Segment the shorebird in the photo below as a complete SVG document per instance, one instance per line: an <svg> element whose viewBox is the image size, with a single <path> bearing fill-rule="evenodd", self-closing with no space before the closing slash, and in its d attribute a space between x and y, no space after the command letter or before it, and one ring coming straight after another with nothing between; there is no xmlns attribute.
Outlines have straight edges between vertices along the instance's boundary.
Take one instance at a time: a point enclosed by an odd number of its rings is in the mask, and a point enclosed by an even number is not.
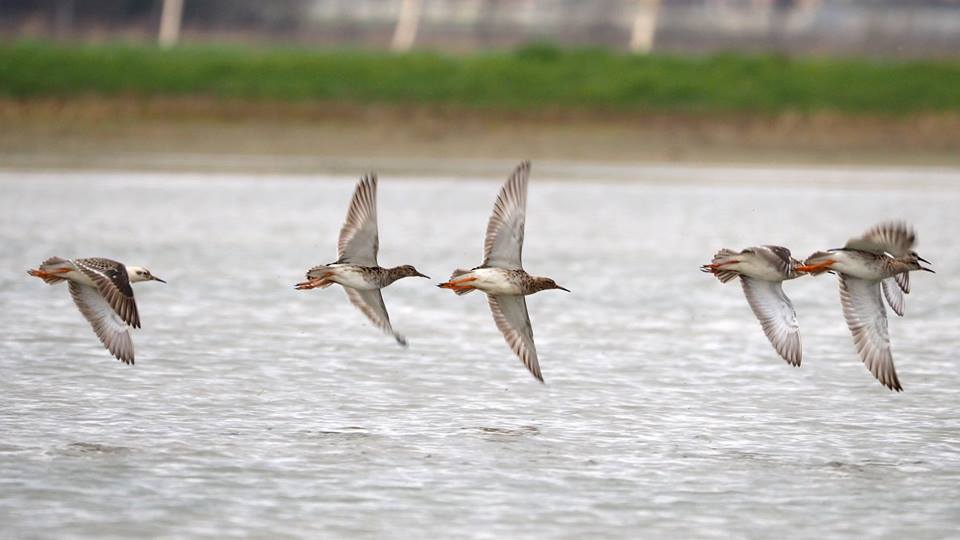
<svg viewBox="0 0 960 540"><path fill-rule="evenodd" d="M801 263L793 258L789 249L780 246L766 245L744 249L739 252L729 249L722 249L715 254L711 264L701 265L701 271L713 273L723 284L739 276L744 293L753 312L760 322L766 336L779 355L790 365L797 366L801 364L802 351L798 320L793 305L782 289L782 281L798 278L802 274L794 268Z"/></svg>
<svg viewBox="0 0 960 540"><path fill-rule="evenodd" d="M485 292L496 324L508 344L534 377L543 382L531 326L524 296L551 289L569 290L556 284L552 278L530 276L522 267L521 256L523 244L528 181L531 163L524 161L517 167L501 189L488 223L484 244L484 258L482 264L470 270L456 269L448 281L437 286L452 289L458 296L477 290Z"/></svg>
<svg viewBox="0 0 960 540"><path fill-rule="evenodd" d="M912 258L919 262L931 264L918 255L913 249L916 242L916 233L907 224L900 222L885 222L874 226L859 237L850 238L842 250L855 250L877 254L882 254L886 253L894 257L906 258L908 260ZM904 295L910 293L909 272L902 272L881 281L881 285L885 298L890 306L898 316L903 316L905 305Z"/></svg>
<svg viewBox="0 0 960 540"><path fill-rule="evenodd" d="M105 348L125 364L134 364L134 348L129 332L130 328L140 328L140 320L131 284L146 281L167 282L155 276L145 268L134 266L128 267L119 262L104 258L88 258L69 260L58 257L51 257L43 262L38 269L28 271L29 275L40 278L46 283L51 285L68 280L70 293L81 314L87 319Z"/></svg>
<svg viewBox="0 0 960 540"><path fill-rule="evenodd" d="M842 309L858 353L868 370L885 386L896 391L902 390L893 362L888 330L888 323L881 293L882 288L887 301L899 316L903 313L903 293L910 292L907 272L920 270L934 273L932 269L924 267L919 263L930 263L912 251L917 236L909 226L901 222L886 222L875 226L859 237L850 239L844 247L813 253L797 270L814 274L832 272L838 275Z"/></svg>
<svg viewBox="0 0 960 540"><path fill-rule="evenodd" d="M338 259L333 263L312 267L306 274L307 280L296 285L295 289L304 290L327 287L335 283L340 284L344 289L350 302L356 307L375 325L387 334L391 334L400 345L407 346L406 339L399 333L393 330L380 290L397 280L406 277L428 277L409 265L387 268L379 267L377 260L379 243L378 236L376 195L377 191L377 177L372 174L363 177L357 185L344 223L340 232L338 246Z"/></svg>

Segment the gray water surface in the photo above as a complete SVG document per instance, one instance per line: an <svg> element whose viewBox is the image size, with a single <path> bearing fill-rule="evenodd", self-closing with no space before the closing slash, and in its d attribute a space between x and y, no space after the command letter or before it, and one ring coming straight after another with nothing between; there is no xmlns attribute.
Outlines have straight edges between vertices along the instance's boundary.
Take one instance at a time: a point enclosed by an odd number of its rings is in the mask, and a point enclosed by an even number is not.
<svg viewBox="0 0 960 540"><path fill-rule="evenodd" d="M457 297L434 286L456 268L480 263L483 230L503 176L482 178L380 178L381 264L413 264L434 279L402 279L383 293L395 327L411 341L407 350L374 329L337 288L300 292L291 288L313 264L330 262L355 178L116 173L0 172L0 538L244 537L703 538L942 538L956 535L960 522L960 375L957 363L960 290L960 171L657 169L643 182L592 182L589 166L577 181L539 173L534 163L523 261L529 272L551 276L574 292L546 291L528 299L546 386L531 378L497 333L482 294ZM904 218L918 228L921 252L939 273L915 275L904 318L889 313L895 362L906 392L891 393L874 380L857 358L841 314L835 277L828 275L786 283L802 324L803 367L790 368L771 349L736 283L724 285L697 270L718 248L770 243L789 245L798 256L839 245L877 221ZM49 256L103 256L145 266L170 282L135 285L143 328L134 332L138 363L129 368L108 356L62 287L49 287L23 272Z"/></svg>

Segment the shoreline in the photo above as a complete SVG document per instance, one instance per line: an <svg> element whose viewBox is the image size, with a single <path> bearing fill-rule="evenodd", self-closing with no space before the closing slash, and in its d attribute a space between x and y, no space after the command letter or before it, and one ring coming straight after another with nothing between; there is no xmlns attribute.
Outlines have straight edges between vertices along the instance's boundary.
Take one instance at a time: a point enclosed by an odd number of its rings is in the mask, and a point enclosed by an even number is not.
<svg viewBox="0 0 960 540"><path fill-rule="evenodd" d="M33 164L47 168L122 168L130 161L147 170L244 170L252 172L326 172L363 162L511 161L522 159L621 164L786 165L960 167L960 113L893 115L830 113L715 113L707 114L559 109L524 112L437 105L364 105L336 102L290 102L229 100L201 97L180 98L87 97L63 99L0 99L0 166L28 169Z"/></svg>

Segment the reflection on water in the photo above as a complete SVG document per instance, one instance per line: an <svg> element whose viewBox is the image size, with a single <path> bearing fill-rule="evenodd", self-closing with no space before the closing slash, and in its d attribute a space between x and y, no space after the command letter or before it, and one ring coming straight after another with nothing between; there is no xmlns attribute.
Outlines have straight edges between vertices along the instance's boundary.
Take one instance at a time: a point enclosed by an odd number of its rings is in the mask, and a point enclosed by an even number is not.
<svg viewBox="0 0 960 540"><path fill-rule="evenodd" d="M960 467L960 374L954 364L958 346L960 173L911 171L898 182L896 171L680 169L647 169L654 183L593 182L589 167L577 171L584 181L558 181L535 167L530 195L524 265L570 286L574 294L540 293L528 301L547 385L537 384L504 344L481 296L455 297L425 281L401 280L384 292L394 325L411 340L406 350L370 326L338 290L293 291L307 267L330 261L355 178L33 173L0 173L0 433L0 530L8 537L255 536L635 537L768 537L776 535L939 537L958 526ZM890 315L894 355L905 393L895 394L881 387L860 364L842 319L834 277L804 278L785 284L800 316L805 355L801 369L788 367L771 349L736 285L723 285L696 270L718 248L780 242L800 255L838 245L881 219L904 218L918 227L921 253L936 263L937 275L916 275L904 319ZM380 187L381 263L411 263L437 280L458 266L479 262L482 232L501 179L384 179ZM23 272L52 254L68 257L105 256L148 267L170 283L136 285L143 329L134 332L138 364L131 369L108 357L61 287L48 287Z"/></svg>

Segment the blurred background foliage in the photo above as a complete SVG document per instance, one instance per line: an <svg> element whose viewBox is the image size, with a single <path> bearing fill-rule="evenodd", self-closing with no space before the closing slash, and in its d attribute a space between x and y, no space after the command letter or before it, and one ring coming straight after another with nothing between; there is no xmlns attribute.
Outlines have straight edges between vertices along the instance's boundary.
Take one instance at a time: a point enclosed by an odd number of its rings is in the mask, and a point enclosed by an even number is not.
<svg viewBox="0 0 960 540"><path fill-rule="evenodd" d="M6 0L0 3L0 126L0 153L9 164L16 155L25 163L53 153L184 152L331 155L449 156L487 159L507 154L563 159L688 161L717 160L960 163L960 0L389 0Z"/></svg>
<svg viewBox="0 0 960 540"><path fill-rule="evenodd" d="M433 103L514 109L557 107L705 112L754 111L766 112L827 110L883 114L960 110L960 62L950 60L896 61L740 55L682 56L625 54L601 49L561 49L551 45L530 45L514 51L455 56L431 52L391 53L367 50L316 50L281 48L258 49L247 46L190 45L166 50L148 46L111 44L72 46L20 42L0 48L0 93L14 98L88 96L205 96L259 100L317 100L362 103Z"/></svg>

